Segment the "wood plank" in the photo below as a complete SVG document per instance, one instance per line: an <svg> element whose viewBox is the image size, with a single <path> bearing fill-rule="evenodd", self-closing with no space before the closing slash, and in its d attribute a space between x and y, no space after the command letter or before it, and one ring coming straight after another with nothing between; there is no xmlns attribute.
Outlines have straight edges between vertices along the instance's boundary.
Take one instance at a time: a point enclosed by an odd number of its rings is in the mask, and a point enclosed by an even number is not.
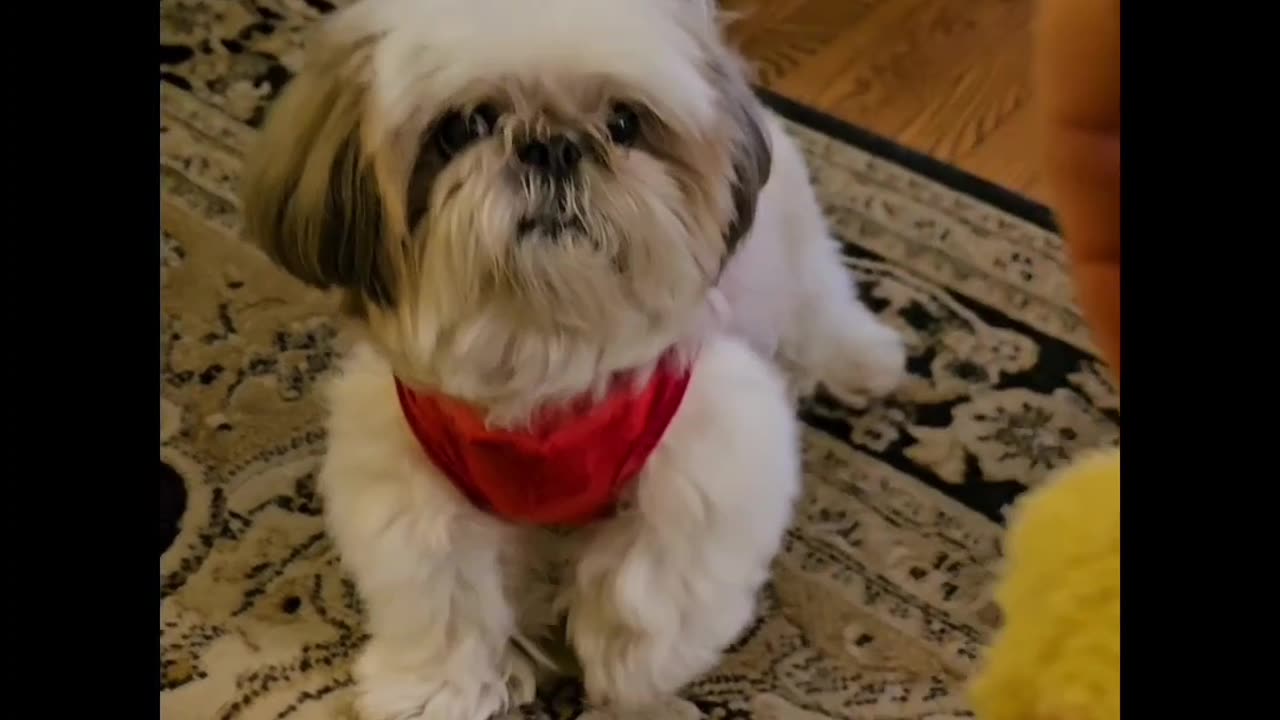
<svg viewBox="0 0 1280 720"><path fill-rule="evenodd" d="M859 25L862 18L875 4L869 0L722 0L724 9L740 17L728 27L730 39L755 66L758 80L768 87L776 89L779 81L810 62L814 57L839 40L842 32L849 27Z"/></svg>
<svg viewBox="0 0 1280 720"><path fill-rule="evenodd" d="M930 100L896 136L900 142L922 150L984 177L998 176L1000 184L1023 193L1032 185L1038 172L1038 154L1035 150L1030 102L1031 92L1028 65L1031 39L1029 33L1016 33L1005 43L988 45L976 51L965 65L943 78L928 95Z"/></svg>
<svg viewBox="0 0 1280 720"><path fill-rule="evenodd" d="M865 128L1019 192L1041 200L1039 164L1028 110L1032 0L722 0L723 8L742 15L729 29L730 38L757 68L759 82L785 96Z"/></svg>
<svg viewBox="0 0 1280 720"><path fill-rule="evenodd" d="M990 180L1033 199L1044 202L1046 188L1043 184L1040 155L1036 141L1036 128L1031 108L1024 106L1005 119L1003 123L980 144L952 161L956 166L982 178Z"/></svg>

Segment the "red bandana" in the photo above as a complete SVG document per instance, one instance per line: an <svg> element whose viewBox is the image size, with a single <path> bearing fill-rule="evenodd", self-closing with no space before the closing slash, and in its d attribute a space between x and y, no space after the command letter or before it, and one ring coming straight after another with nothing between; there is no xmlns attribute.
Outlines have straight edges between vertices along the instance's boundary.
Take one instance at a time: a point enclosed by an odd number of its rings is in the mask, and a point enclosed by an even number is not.
<svg viewBox="0 0 1280 720"><path fill-rule="evenodd" d="M477 506L509 522L542 525L577 525L599 518L611 511L621 493L639 473L682 402L689 380L689 372L662 364L642 389L622 382L600 402L582 410L558 412L541 417L532 429L512 431L486 428L483 419L472 408L444 396L414 391L396 380L397 392L406 420L430 460Z"/></svg>

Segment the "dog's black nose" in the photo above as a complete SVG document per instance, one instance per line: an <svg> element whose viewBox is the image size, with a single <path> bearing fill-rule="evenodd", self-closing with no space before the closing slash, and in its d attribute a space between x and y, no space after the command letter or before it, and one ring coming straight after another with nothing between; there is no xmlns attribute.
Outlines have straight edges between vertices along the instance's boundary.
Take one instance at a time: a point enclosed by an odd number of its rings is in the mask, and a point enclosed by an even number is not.
<svg viewBox="0 0 1280 720"><path fill-rule="evenodd" d="M573 140L562 134L551 135L546 141L531 140L518 149L517 156L521 162L535 169L557 177L564 177L570 174L577 166L582 156L582 151Z"/></svg>

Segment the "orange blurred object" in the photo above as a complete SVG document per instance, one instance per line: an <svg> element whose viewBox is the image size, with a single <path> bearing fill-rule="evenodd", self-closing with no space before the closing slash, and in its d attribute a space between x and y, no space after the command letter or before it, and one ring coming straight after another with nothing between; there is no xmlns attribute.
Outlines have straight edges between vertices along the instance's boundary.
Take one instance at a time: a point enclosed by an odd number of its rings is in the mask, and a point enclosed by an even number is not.
<svg viewBox="0 0 1280 720"><path fill-rule="evenodd" d="M1120 156L1121 97L1120 62L1120 0L1041 0L1037 19L1034 79L1040 105L1040 128L1049 197L1071 256L1078 299L1096 342L1119 382L1121 361L1120 338Z"/></svg>

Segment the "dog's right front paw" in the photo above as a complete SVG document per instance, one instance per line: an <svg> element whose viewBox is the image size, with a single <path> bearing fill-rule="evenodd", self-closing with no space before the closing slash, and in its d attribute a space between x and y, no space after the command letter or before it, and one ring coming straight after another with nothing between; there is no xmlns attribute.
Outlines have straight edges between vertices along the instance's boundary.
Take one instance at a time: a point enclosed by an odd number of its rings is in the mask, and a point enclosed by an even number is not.
<svg viewBox="0 0 1280 720"><path fill-rule="evenodd" d="M460 667L452 664L433 667L417 667L410 673L374 648L364 653L356 664L357 695L354 706L359 720L493 720L516 708L533 700L535 688L533 667L528 660L516 653L507 652L498 667Z"/></svg>

